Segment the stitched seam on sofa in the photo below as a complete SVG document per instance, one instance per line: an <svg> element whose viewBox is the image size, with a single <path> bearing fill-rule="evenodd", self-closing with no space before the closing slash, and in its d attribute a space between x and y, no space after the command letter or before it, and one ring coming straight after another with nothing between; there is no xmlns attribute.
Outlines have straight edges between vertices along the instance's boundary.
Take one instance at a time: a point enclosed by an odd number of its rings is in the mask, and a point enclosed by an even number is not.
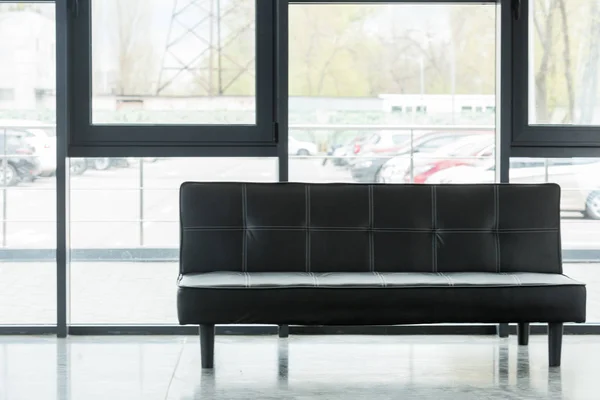
<svg viewBox="0 0 600 400"><path fill-rule="evenodd" d="M317 277L315 273L311 272L309 273L312 278L314 283L313 283L315 287L319 287L318 277Z"/></svg>
<svg viewBox="0 0 600 400"><path fill-rule="evenodd" d="M311 226L310 215L311 211L310 206L310 185L305 185L305 214L306 212L305 220L306 224L305 233L305 258L306 256L305 264L306 272L310 272L311 267L310 264L311 251L310 244L310 234Z"/></svg>
<svg viewBox="0 0 600 400"><path fill-rule="evenodd" d="M516 275L510 273L502 272L501 274L503 275L510 276L517 285L518 286L523 286L521 282Z"/></svg>
<svg viewBox="0 0 600 400"><path fill-rule="evenodd" d="M433 231L432 240L432 268L434 273L438 271L437 258L437 199L436 186L432 186L432 227Z"/></svg>
<svg viewBox="0 0 600 400"><path fill-rule="evenodd" d="M504 229L498 230L491 228L493 229L436 229L436 231L443 233L493 233L497 231L499 233L504 233L508 234L513 233L555 233L557 230L553 228L547 229L540 228L538 229Z"/></svg>
<svg viewBox="0 0 600 400"><path fill-rule="evenodd" d="M363 232L367 232L371 229L367 227L312 227L310 231L321 231L340 232L344 231ZM555 228L540 228L528 229L499 229L497 233L523 233L555 233L559 230ZM373 228L373 232L406 233L431 233L432 229L396 228ZM303 231L307 229L306 227L278 226L252 226L252 230L263 231ZM190 227L184 228L184 231L237 231L247 229L244 227L216 227ZM441 233L492 233L496 231L495 229L445 229L441 228L436 230Z"/></svg>
<svg viewBox="0 0 600 400"><path fill-rule="evenodd" d="M463 289L477 289L500 288L510 288L514 289L523 288L559 288L576 287L578 288L585 287L585 285L569 284L549 284L535 284L511 285L505 284L491 285L453 284L452 286L446 285L431 285L427 284L419 285L413 285L385 286L386 289L454 289L458 288ZM249 288L244 285L230 286L178 286L182 289L199 290L221 290L219 289L234 290L279 289L283 290L292 289L316 289L313 284L305 284L307 285L285 286L256 286ZM341 285L337 286L331 285L320 285L318 289L383 289L380 285L372 284L367 285Z"/></svg>
<svg viewBox="0 0 600 400"><path fill-rule="evenodd" d="M243 256L242 265L242 271L247 271L247 230L248 226L247 221L247 188L246 184L242 184L242 202L243 222L242 243L242 258Z"/></svg>
<svg viewBox="0 0 600 400"><path fill-rule="evenodd" d="M500 241L499 230L500 226L499 221L499 189L498 185L494 185L495 209L495 234L494 232L495 239L496 261L496 272L501 272L500 247Z"/></svg>
<svg viewBox="0 0 600 400"><path fill-rule="evenodd" d="M369 253L370 271L373 272L375 271L375 266L374 243L374 204L373 185L368 185L369 193Z"/></svg>
<svg viewBox="0 0 600 400"><path fill-rule="evenodd" d="M386 281L385 288L392 289L409 289L428 288L443 289L456 288L467 289L471 288L475 289L480 288L512 288L512 289L537 287L544 288L585 287L585 284L579 284L567 283L563 284L545 283L530 283L517 285L504 283L500 284L484 285L479 285L455 283L453 280L451 286L448 281L446 285L418 284L412 284L393 286L388 286ZM301 285L296 285L284 286L271 284L268 286L261 286L247 287L244 283L233 286L179 286L180 288L185 289L252 289L314 289L314 283L309 283ZM382 287L376 284L360 285L327 285L319 284L319 289L376 289L381 289ZM443 275L441 272L439 275Z"/></svg>
<svg viewBox="0 0 600 400"><path fill-rule="evenodd" d="M519 286L522 286L522 282L520 278L517 275L513 274L513 278L514 277L516 281Z"/></svg>
<svg viewBox="0 0 600 400"><path fill-rule="evenodd" d="M381 287L385 287L384 288L388 285L387 284L384 277L381 273L377 272L375 272L376 276L378 276L381 281Z"/></svg>
<svg viewBox="0 0 600 400"><path fill-rule="evenodd" d="M453 282L452 281L448 276L443 273L438 272L438 276L439 275L443 277L447 280L449 286L454 286Z"/></svg>
<svg viewBox="0 0 600 400"><path fill-rule="evenodd" d="M434 197L434 186L432 186L431 189L431 215L432 237L432 272L436 273L435 264L435 242L436 238L435 231L435 218Z"/></svg>

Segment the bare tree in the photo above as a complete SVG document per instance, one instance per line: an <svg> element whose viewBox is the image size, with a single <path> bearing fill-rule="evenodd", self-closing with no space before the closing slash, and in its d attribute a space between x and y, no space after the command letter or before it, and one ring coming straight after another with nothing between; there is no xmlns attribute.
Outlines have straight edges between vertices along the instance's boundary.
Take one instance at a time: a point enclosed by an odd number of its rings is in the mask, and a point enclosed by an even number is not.
<svg viewBox="0 0 600 400"><path fill-rule="evenodd" d="M591 19L588 32L586 38L585 47L587 51L587 56L582 69L582 74L580 74L578 108L581 112L577 123L584 125L588 125L594 122L593 118L597 103L598 87L598 77L600 65L600 46L597 45L597 38L600 37L600 7L598 1L589 1L589 16Z"/></svg>
<svg viewBox="0 0 600 400"><path fill-rule="evenodd" d="M292 7L290 14L290 94L295 95L322 96L367 96L370 90L363 76L364 64L360 62L369 56L370 50L366 44L369 40L364 31L364 25L374 8L370 6L360 5L304 5Z"/></svg>
<svg viewBox="0 0 600 400"><path fill-rule="evenodd" d="M567 89L567 97L568 103L567 112L564 117L563 123L574 122L574 113L575 105L573 77L571 61L570 36L567 11L565 0L558 0L561 20L562 24L563 51L564 73Z"/></svg>
<svg viewBox="0 0 600 400"><path fill-rule="evenodd" d="M152 1L144 0L105 0L101 2L93 2L94 30L94 58L100 59L109 56L113 59L114 63L112 68L114 89L117 95L143 95L152 93L156 82L157 71L156 58L151 36L152 28L151 12L152 8Z"/></svg>
<svg viewBox="0 0 600 400"><path fill-rule="evenodd" d="M496 87L496 31L495 27L496 21L496 9L492 6L474 6L465 5L453 7L449 11L449 20L451 36L450 40L448 62L452 62L455 76L450 78L455 82L455 92L459 94L494 94Z"/></svg>
<svg viewBox="0 0 600 400"><path fill-rule="evenodd" d="M554 17L558 7L558 0L553 0L543 1L537 0L533 9L534 15L533 19L542 54L540 58L539 65L535 72L536 118L536 122L547 123L551 121L553 111L548 103L549 85L549 76L554 63L552 53L554 46Z"/></svg>
<svg viewBox="0 0 600 400"><path fill-rule="evenodd" d="M575 123L575 96L573 55L571 45L572 41L577 39L577 32L568 21L578 20L579 5L568 3L564 0L536 0L532 9L536 34L535 39L536 48L541 53L534 55L536 61L535 80L535 90L536 122L544 124L549 123L555 123L559 117L562 123Z"/></svg>
<svg viewBox="0 0 600 400"><path fill-rule="evenodd" d="M255 34L256 30L255 11L255 2L247 0L215 0L216 9L212 27L215 31L213 35L214 43L210 44L211 73L209 75L213 82L211 86L218 95L228 94L233 95L255 95L255 71L256 51Z"/></svg>
<svg viewBox="0 0 600 400"><path fill-rule="evenodd" d="M385 81L380 82L379 92L408 93L420 93L420 86L421 74L427 74L429 83L440 71L439 55L434 48L430 46L430 41L419 32L393 25L389 32L381 32L378 38L381 44L382 57L379 65L373 66L379 71L384 65L386 76ZM424 92L431 92L431 86L428 91L426 88Z"/></svg>

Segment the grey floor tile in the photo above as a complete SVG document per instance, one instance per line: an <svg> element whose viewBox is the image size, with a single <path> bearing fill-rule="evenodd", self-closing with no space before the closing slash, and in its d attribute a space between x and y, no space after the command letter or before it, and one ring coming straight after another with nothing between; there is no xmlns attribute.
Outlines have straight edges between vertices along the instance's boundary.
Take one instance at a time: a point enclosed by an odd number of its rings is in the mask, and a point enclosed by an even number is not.
<svg viewBox="0 0 600 400"><path fill-rule="evenodd" d="M183 349L184 338L142 338L122 337L82 338L72 337L68 339L48 339L39 341L28 338L19 338L10 340L0 339L0 366L0 399L5 400L51 400L55 399L110 400L145 400L164 399Z"/></svg>

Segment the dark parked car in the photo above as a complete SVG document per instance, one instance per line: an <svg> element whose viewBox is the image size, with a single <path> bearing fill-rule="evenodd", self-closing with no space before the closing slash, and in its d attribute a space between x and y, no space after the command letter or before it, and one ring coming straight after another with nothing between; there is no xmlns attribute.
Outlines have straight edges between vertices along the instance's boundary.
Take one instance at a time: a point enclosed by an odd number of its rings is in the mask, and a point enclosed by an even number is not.
<svg viewBox="0 0 600 400"><path fill-rule="evenodd" d="M13 186L22 181L33 181L41 172L39 158L34 155L34 148L25 140L24 136L12 133L6 133L0 130L0 186Z"/></svg>
<svg viewBox="0 0 600 400"><path fill-rule="evenodd" d="M396 156L420 153L427 153L435 151L441 147L449 144L458 139L467 135L477 134L483 132L471 131L456 131L454 132L432 132L415 137L412 144L408 141L398 148L390 149L390 151L372 152L357 159L351 168L352 177L357 182L376 182L378 173L380 172L381 168L387 161Z"/></svg>

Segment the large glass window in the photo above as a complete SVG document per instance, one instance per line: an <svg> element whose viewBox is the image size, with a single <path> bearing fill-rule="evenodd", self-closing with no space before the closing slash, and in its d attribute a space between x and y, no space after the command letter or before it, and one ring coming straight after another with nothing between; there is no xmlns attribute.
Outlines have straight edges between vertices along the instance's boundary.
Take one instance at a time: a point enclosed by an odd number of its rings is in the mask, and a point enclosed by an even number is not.
<svg viewBox="0 0 600 400"><path fill-rule="evenodd" d="M114 158L72 159L70 185L71 227L70 316L72 324L177 324L175 282L178 274L179 240L179 186L186 181L277 181L277 160L272 158L196 158L142 159Z"/></svg>
<svg viewBox="0 0 600 400"><path fill-rule="evenodd" d="M531 158L512 158L510 165L510 183L541 183L550 182L559 184L561 188L561 218L563 257L565 263L564 270L569 275L588 284L588 314L587 321L592 322L600 322L600 308L597 304L600 300L600 277L598 270L600 263L600 182L598 178L600 174L600 159L590 158L569 158L553 159Z"/></svg>
<svg viewBox="0 0 600 400"><path fill-rule="evenodd" d="M455 174L481 161L494 164L496 91L496 5L398 4L294 4L289 7L289 131L290 181L337 182L427 183L440 178L436 174L451 168Z"/></svg>
<svg viewBox="0 0 600 400"><path fill-rule="evenodd" d="M70 37L70 69L66 79L69 85L69 156L100 156L113 155L131 149L131 154L138 156L155 155L160 148L163 154L193 156L190 148L214 145L247 147L250 142L262 144L255 155L266 156L276 155L274 130L275 40L274 23L275 3L270 1L240 0L91 0L78 2L76 9L66 15L69 23L59 26L61 33Z"/></svg>
<svg viewBox="0 0 600 400"><path fill-rule="evenodd" d="M564 147L568 152L563 155L579 155L572 147L600 147L600 106L597 101L600 93L598 82L600 70L600 50L596 38L600 32L600 6L593 0L527 0L513 9L512 34L512 68L511 72L513 131L512 143L514 147ZM528 155L525 150L518 155Z"/></svg>
<svg viewBox="0 0 600 400"><path fill-rule="evenodd" d="M55 13L53 4L17 3L4 3L0 4L0 325L9 324L13 325L56 324L56 182L53 176L56 168L55 107Z"/></svg>
<svg viewBox="0 0 600 400"><path fill-rule="evenodd" d="M92 0L92 34L93 122L105 124L254 124L256 120L256 57L255 0L197 0L193 1L133 0Z"/></svg>

